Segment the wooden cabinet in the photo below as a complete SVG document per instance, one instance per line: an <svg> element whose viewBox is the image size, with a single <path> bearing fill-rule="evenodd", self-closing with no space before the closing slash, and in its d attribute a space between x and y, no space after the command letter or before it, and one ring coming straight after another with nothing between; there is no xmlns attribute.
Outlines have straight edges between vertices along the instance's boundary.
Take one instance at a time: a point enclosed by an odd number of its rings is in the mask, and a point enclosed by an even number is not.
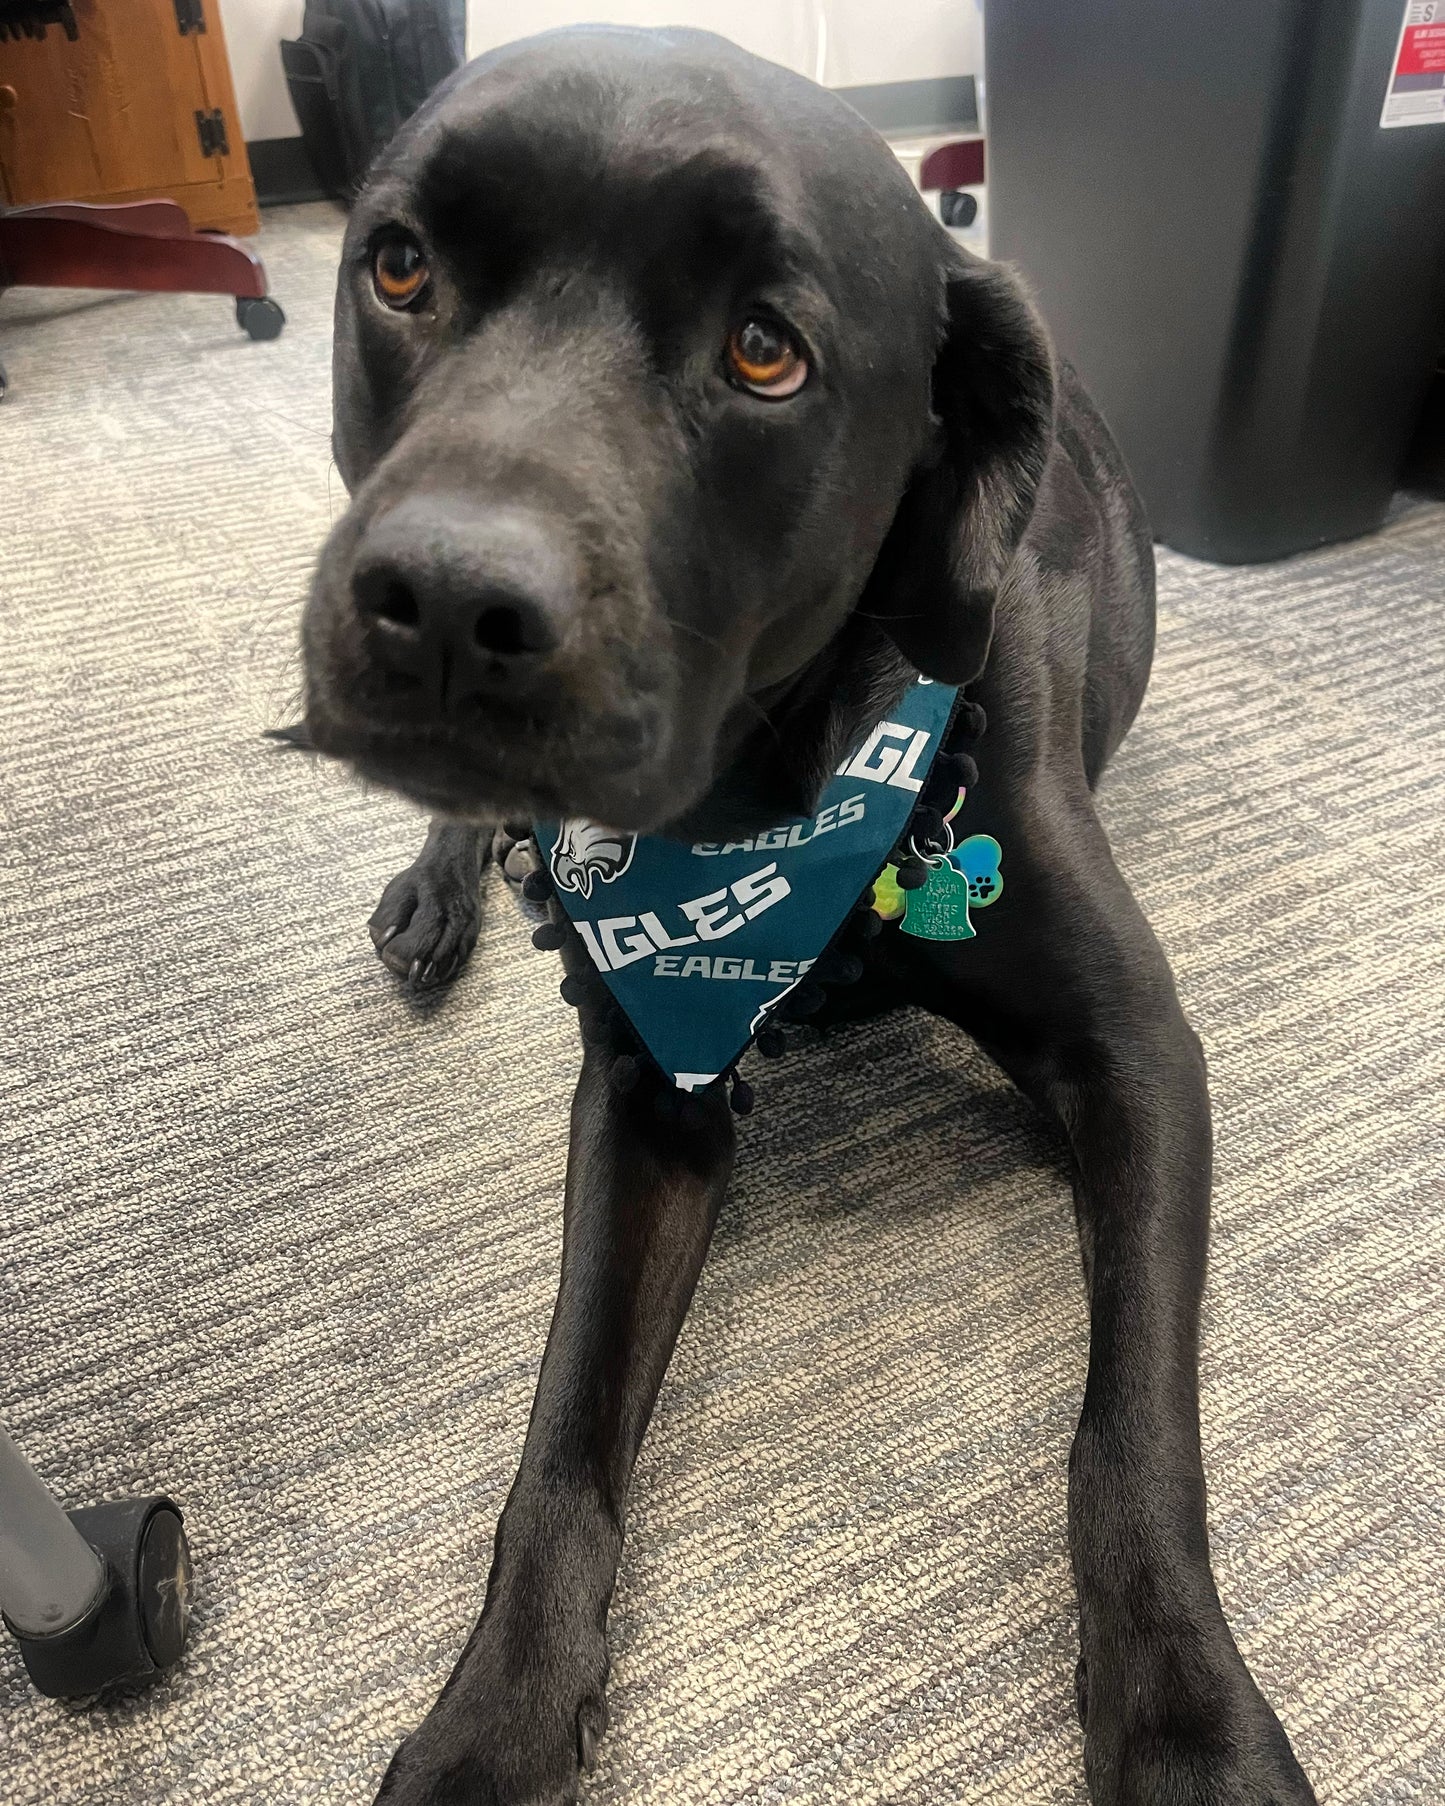
<svg viewBox="0 0 1445 1806"><path fill-rule="evenodd" d="M50 201L117 202L169 197L184 207L193 227L243 234L258 230L255 195L239 121L217 0L72 0L79 37L73 42L54 27L40 40L0 41L0 198L14 206Z"/></svg>

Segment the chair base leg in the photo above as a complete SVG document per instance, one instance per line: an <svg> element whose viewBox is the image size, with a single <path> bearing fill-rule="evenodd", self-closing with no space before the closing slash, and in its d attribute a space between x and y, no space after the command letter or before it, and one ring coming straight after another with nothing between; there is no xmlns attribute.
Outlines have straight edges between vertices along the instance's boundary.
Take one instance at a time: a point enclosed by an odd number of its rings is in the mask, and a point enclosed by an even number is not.
<svg viewBox="0 0 1445 1806"><path fill-rule="evenodd" d="M238 241L218 234L192 233L181 209L169 202L149 202L113 207L68 204L0 212L0 281L5 285L100 288L137 291L213 293L250 298L264 298L268 289L261 259Z"/></svg>

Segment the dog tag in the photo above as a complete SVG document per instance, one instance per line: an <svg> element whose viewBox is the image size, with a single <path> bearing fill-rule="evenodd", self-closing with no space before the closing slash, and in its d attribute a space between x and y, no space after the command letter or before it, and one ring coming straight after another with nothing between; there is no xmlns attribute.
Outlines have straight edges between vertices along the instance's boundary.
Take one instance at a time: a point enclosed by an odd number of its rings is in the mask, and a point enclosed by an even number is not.
<svg viewBox="0 0 1445 1806"><path fill-rule="evenodd" d="M897 883L897 866L889 862L874 882L874 896L873 911L885 922L901 922L906 904L906 895Z"/></svg>
<svg viewBox="0 0 1445 1806"><path fill-rule="evenodd" d="M969 882L965 876L945 860L932 867L927 881L920 889L905 893L906 909L901 926L902 932L916 937L938 941L976 938L969 916Z"/></svg>

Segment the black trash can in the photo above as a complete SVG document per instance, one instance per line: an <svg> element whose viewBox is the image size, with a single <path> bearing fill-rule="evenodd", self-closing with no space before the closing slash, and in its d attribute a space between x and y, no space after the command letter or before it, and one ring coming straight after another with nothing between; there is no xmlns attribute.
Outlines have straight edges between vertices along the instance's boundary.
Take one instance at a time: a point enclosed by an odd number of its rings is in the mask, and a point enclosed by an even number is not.
<svg viewBox="0 0 1445 1806"><path fill-rule="evenodd" d="M1374 529L1388 507L1445 333L1445 0L988 0L986 15L990 249L1030 279L1061 350L1077 367L1119 439L1162 541L1222 563L1266 559Z"/></svg>

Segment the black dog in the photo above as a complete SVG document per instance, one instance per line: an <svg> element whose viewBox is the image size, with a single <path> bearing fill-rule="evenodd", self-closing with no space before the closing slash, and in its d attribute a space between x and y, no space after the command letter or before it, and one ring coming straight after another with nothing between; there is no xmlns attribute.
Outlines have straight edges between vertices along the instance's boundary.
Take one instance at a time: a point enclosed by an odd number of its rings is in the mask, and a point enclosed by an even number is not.
<svg viewBox="0 0 1445 1806"><path fill-rule="evenodd" d="M337 304L335 452L354 501L325 546L305 620L309 729L316 744L438 815L419 861L388 888L372 928L387 964L424 985L451 977L475 942L478 878L495 823L564 815L693 839L735 837L814 808L822 783L919 673L966 685L991 722L968 815L1008 847L1007 896L968 945L879 935L849 1010L921 1002L962 1025L1068 1131L1092 1321L1092 1358L1070 1470L1070 1535L1082 1618L1078 1694L1093 1799L1164 1806L1302 1806L1313 1793L1227 1630L1210 1572L1197 1406L1196 1347L1209 1211L1211 1136L1204 1063L1157 943L1112 860L1090 791L1141 702L1153 643L1152 557L1144 522L1109 436L1010 275L955 248L874 132L825 91L701 33L592 30L546 35L464 69L402 133L357 203L347 235ZM607 1625L631 1471L729 1179L733 1120L717 1087L666 1122L645 1085L624 1093L608 1075L625 1035L574 933L562 951L579 996L585 1056L573 1108L562 1283L519 1473L501 1519L482 1618L436 1707L398 1752L380 1793L387 1801L505 1805L571 1800L606 1723Z"/></svg>

